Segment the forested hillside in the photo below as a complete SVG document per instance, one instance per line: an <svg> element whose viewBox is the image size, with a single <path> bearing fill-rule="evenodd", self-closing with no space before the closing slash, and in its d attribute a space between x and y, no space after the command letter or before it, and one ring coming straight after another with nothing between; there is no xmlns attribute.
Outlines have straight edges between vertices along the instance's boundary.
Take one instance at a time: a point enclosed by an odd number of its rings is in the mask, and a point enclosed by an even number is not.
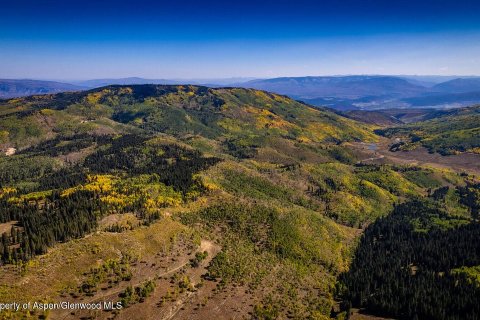
<svg viewBox="0 0 480 320"><path fill-rule="evenodd" d="M339 293L345 300L343 307L349 310L351 306L365 308L371 313L403 319L478 319L480 315L478 300L480 296L479 280L480 250L477 240L480 235L480 225L477 220L480 201L478 184L471 183L466 186L455 190L446 187L435 190L429 199L412 201L399 205L389 216L379 219L365 230L355 255L350 271L340 276ZM460 214L453 212L446 203L453 198L457 198L457 205L464 206L468 214Z"/></svg>
<svg viewBox="0 0 480 320"><path fill-rule="evenodd" d="M398 127L377 130L378 133L387 137L397 137L404 140L394 147L403 150L408 150L414 148L419 145L426 147L431 152L437 152L443 155L448 155L465 152L479 153L480 143L480 106L474 106L467 108L455 109L448 112L442 112L439 116L427 121L420 122Z"/></svg>
<svg viewBox="0 0 480 320"><path fill-rule="evenodd" d="M365 164L350 144L377 141L372 127L341 116L326 109L316 109L283 96L256 90L232 88L214 89L192 86L139 85L135 86L111 86L84 92L65 93L6 100L0 103L0 200L1 300L84 301L121 300L127 308L103 313L34 312L34 317L69 318L87 317L128 319L133 315L175 315L179 318L207 319L237 314L244 318L267 319L281 318L318 319L343 316L335 300L337 276L349 287L341 297L354 302L357 270L377 270L377 265L363 266L354 255L358 236L366 229L356 254L362 256L364 243L378 218L395 219L400 208L423 208L412 201L429 196L435 201L442 201L443 211L427 214L439 216L430 224L420 219L417 228L428 234L447 228L473 228L478 218L477 186L473 177L444 169L391 164ZM447 265L452 268L474 267L476 257ZM470 234L461 229L452 229L452 236ZM403 234L410 235L413 231L399 224ZM352 276L345 276L353 259ZM370 290L364 276L362 290ZM14 318L25 314L8 314Z"/></svg>

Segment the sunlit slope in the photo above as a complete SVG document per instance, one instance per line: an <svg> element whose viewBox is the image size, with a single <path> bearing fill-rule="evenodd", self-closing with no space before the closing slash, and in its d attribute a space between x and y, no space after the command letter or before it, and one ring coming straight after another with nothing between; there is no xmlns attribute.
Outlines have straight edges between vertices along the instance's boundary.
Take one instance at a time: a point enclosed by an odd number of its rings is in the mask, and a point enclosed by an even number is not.
<svg viewBox="0 0 480 320"><path fill-rule="evenodd" d="M397 137L402 138L406 141L400 147L400 149L412 149L419 145L423 145L431 151L446 155L464 152L469 152L480 153L480 106L472 106L474 107L456 109L430 120L393 128L378 130L378 133L390 137Z"/></svg>
<svg viewBox="0 0 480 320"><path fill-rule="evenodd" d="M2 143L19 146L28 145L41 139L46 139L58 133L64 134L85 132L110 133L133 128L139 128L151 132L161 132L178 136L193 134L215 139L233 140L233 144L244 146L263 145L269 137L279 137L300 143L323 142L336 142L356 140L371 140L375 137L369 132L368 127L325 110L315 109L285 97L256 90L240 89L210 89L205 87L187 86L172 86L140 85L138 86L112 86L86 92L39 96L8 100L0 103L0 138Z"/></svg>

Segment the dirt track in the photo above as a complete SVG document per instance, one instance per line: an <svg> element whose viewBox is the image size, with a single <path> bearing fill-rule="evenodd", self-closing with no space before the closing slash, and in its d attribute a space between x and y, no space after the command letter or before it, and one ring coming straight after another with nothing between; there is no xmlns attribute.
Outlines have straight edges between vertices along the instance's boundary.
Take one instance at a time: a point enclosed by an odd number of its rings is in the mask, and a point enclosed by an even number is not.
<svg viewBox="0 0 480 320"><path fill-rule="evenodd" d="M106 301L118 301L118 296L128 286L134 287L138 286L148 279L153 279L157 287L152 296L146 299L145 303L136 303L121 311L114 317L117 319L175 319L178 313L189 301L194 295L198 295L198 292L191 292L187 291L178 297L174 302L168 303L160 307L158 304L162 297L173 286L169 278L178 273L189 277L193 286L200 282L202 275L206 272L206 268L210 262L217 254L221 248L209 240L201 240L200 245L196 251L188 253L188 251L182 250L176 250L177 255L167 257L156 256L136 265L132 271L134 275L131 281L122 283L115 287L105 290L100 290L92 297L84 297L79 300L75 300L71 302L94 303ZM91 312L79 311L73 312L70 310L57 310L51 313L52 319L76 319L84 317L88 318L92 317L96 319L111 319L112 313L103 311ZM207 257L198 268L192 268L190 262L197 251L208 253ZM164 267L159 266L165 263L169 264Z"/></svg>

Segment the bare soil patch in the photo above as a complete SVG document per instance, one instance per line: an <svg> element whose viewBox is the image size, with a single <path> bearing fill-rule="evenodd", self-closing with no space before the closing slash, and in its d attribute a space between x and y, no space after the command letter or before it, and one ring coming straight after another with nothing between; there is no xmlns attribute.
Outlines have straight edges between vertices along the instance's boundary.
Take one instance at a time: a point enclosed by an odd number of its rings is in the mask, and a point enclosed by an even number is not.
<svg viewBox="0 0 480 320"><path fill-rule="evenodd" d="M99 221L99 226L100 230L107 230L114 226L125 227L125 230L133 229L141 224L141 221L132 213L126 213L124 214L112 214L107 216L103 218Z"/></svg>
<svg viewBox="0 0 480 320"><path fill-rule="evenodd" d="M391 318L377 317L379 316L370 315L365 313L361 313L364 311L357 309L352 309L352 314L350 318L352 320L396 320L392 318Z"/></svg>
<svg viewBox="0 0 480 320"><path fill-rule="evenodd" d="M17 221L9 221L11 222L1 223L0 224L0 235L6 232L10 233L12 226L16 225L19 222Z"/></svg>

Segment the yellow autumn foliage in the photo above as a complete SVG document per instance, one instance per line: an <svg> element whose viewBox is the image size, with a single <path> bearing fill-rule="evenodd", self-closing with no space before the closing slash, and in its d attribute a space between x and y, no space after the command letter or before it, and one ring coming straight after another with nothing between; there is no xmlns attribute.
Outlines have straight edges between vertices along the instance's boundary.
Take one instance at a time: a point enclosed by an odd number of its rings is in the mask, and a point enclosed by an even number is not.
<svg viewBox="0 0 480 320"><path fill-rule="evenodd" d="M46 191L43 191L33 192L23 195L19 197L22 201L24 200L31 201L44 199L52 194L52 191L50 190Z"/></svg>
<svg viewBox="0 0 480 320"><path fill-rule="evenodd" d="M78 186L74 187L68 188L61 192L61 197L67 197L76 192L82 189L82 186Z"/></svg>
<svg viewBox="0 0 480 320"><path fill-rule="evenodd" d="M133 197L128 196L124 194L118 193L114 191L104 196L100 196L100 200L105 203L111 205L118 207L124 207L129 204L133 203Z"/></svg>
<svg viewBox="0 0 480 320"><path fill-rule="evenodd" d="M312 123L308 124L306 132L310 132L312 136L313 139L318 142L322 141L329 137L338 138L338 134L337 129L335 126L324 123L318 124L320 123Z"/></svg>
<svg viewBox="0 0 480 320"><path fill-rule="evenodd" d="M284 120L280 117L276 115L268 110L259 108L256 108L252 106L245 106L244 109L247 113L254 114L256 122L256 127L260 129L263 128L280 128L284 129L288 128L297 127L289 122Z"/></svg>
<svg viewBox="0 0 480 320"><path fill-rule="evenodd" d="M114 182L117 178L111 175L88 175L87 178L88 183L83 187L83 189L89 191L106 193L112 190L112 186Z"/></svg>
<svg viewBox="0 0 480 320"><path fill-rule="evenodd" d="M239 122L233 119L228 118L224 118L217 123L219 126L223 128L227 131L234 133L242 133L243 131L243 129L239 123Z"/></svg>
<svg viewBox="0 0 480 320"><path fill-rule="evenodd" d="M0 143L4 143L7 142L9 136L9 132L5 130L0 130Z"/></svg>
<svg viewBox="0 0 480 320"><path fill-rule="evenodd" d="M92 104L97 104L101 98L107 94L111 93L111 90L107 89L103 89L102 91L91 93L86 96L86 99L87 103Z"/></svg>
<svg viewBox="0 0 480 320"><path fill-rule="evenodd" d="M62 191L61 196L64 197L68 196L80 190L84 190L101 193L105 193L112 190L112 184L116 177L109 175L87 175L87 184L83 186L82 185L74 187L68 188Z"/></svg>
<svg viewBox="0 0 480 320"><path fill-rule="evenodd" d="M201 182L200 183L206 190L211 191L219 190L221 189L219 185L217 183L213 182L212 178L207 176L197 176L197 181Z"/></svg>
<svg viewBox="0 0 480 320"><path fill-rule="evenodd" d="M132 88L128 87L123 87L119 89L118 93L121 94L132 94L133 92Z"/></svg>
<svg viewBox="0 0 480 320"><path fill-rule="evenodd" d="M120 209L133 204L139 200L143 200L145 208L149 211L159 208L181 205L183 201L181 193L176 191L171 187L159 182L150 182L151 175L142 175L132 178L127 178L121 179L112 175L87 175L87 184L65 189L61 194L62 197L68 196L75 192L82 190L86 190L100 194L100 200L104 203L117 209Z"/></svg>
<svg viewBox="0 0 480 320"><path fill-rule="evenodd" d="M40 112L41 114L45 116L49 116L54 115L55 111L51 109L42 109Z"/></svg>
<svg viewBox="0 0 480 320"><path fill-rule="evenodd" d="M4 188L0 188L0 199L4 197L8 196L8 194L15 193L17 191L16 188L10 187L2 187Z"/></svg>
<svg viewBox="0 0 480 320"><path fill-rule="evenodd" d="M308 143L312 142L312 140L305 136L300 136L297 138L297 142L298 141L302 143Z"/></svg>
<svg viewBox="0 0 480 320"><path fill-rule="evenodd" d="M266 100L270 100L272 98L268 96L264 91L256 90L254 91L256 96L262 99Z"/></svg>

